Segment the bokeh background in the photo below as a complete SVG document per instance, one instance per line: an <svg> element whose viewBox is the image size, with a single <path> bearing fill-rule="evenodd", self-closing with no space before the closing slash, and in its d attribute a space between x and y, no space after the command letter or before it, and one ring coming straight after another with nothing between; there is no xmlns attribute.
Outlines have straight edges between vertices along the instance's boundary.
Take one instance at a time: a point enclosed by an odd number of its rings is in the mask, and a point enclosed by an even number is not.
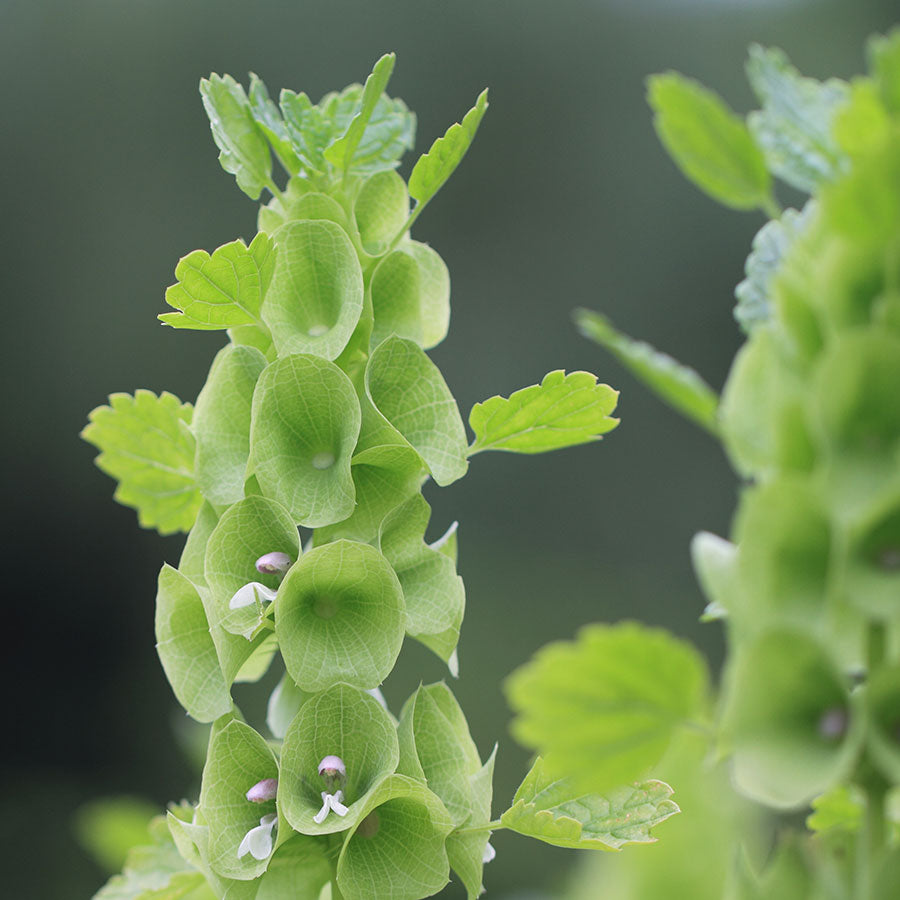
<svg viewBox="0 0 900 900"><path fill-rule="evenodd" d="M456 689L482 753L500 740L495 808L503 809L525 771L527 756L510 738L501 681L546 641L572 636L583 623L632 617L665 626L701 645L715 668L722 652L719 628L696 622L703 603L688 563L688 540L696 530L727 531L738 485L715 442L658 404L609 357L576 335L569 314L579 304L604 310L621 327L666 349L720 387L741 337L731 317L732 293L760 216L723 211L682 180L657 143L643 96L646 74L674 67L718 88L739 111L753 102L741 72L748 42L778 44L807 74L849 76L861 70L864 38L900 18L896 0L538 0L237 2L211 0L0 0L0 66L4 120L0 150L3 419L4 682L0 842L5 897L86 899L106 877L79 847L72 828L74 812L92 797L128 793L157 804L196 793L195 735L171 695L153 649L154 585L161 561L176 562L182 540L139 531L134 513L111 502L113 483L92 466L93 449L77 438L87 413L111 392L145 387L194 400L222 336L167 330L154 320L180 255L255 234L255 207L220 168L197 92L197 80L210 72L259 73L274 92L284 85L316 96L364 77L381 52L399 52L391 90L418 112L420 153L490 85L492 106L470 155L414 229L445 257L454 285L450 338L433 353L465 414L475 401L532 383L552 368L589 369L620 389L621 427L601 443L535 459L498 454L477 457L465 481L431 494L436 532L460 519L460 567L469 592ZM518 899L560 897L577 855L500 833L486 878L490 897ZM418 682L445 677L441 666L420 647L407 645L384 691L395 710ZM275 673L241 698L253 711L278 677Z"/></svg>

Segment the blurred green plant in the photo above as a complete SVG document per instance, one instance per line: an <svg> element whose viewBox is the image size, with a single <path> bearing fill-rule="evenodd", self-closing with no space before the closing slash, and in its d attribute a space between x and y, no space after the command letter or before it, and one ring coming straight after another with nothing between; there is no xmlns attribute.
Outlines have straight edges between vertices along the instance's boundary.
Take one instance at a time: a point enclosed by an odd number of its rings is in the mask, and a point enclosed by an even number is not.
<svg viewBox="0 0 900 900"><path fill-rule="evenodd" d="M82 436L100 449L97 465L118 480L117 500L137 509L140 523L164 533L189 531L178 567L164 565L158 579L156 630L158 654L177 700L197 722L212 723L198 802L174 806L150 825L150 842L129 852L123 871L99 891L98 900L171 900L212 896L232 900L422 898L442 890L453 869L472 899L480 894L491 832L505 828L555 845L611 850L652 840L649 829L678 811L664 782L587 789L551 760L535 762L508 811L491 818L494 753L483 761L453 694L444 683L420 686L394 718L377 689L392 670L407 634L435 652L454 677L466 594L456 570L456 523L436 542L425 542L431 511L420 490L429 478L443 487L465 475L471 457L487 449L532 454L595 441L615 427L617 392L586 372L551 371L539 384L476 404L468 418L475 438L470 445L455 399L426 351L444 339L449 325L449 274L437 252L409 237L408 230L465 156L487 108L487 93L415 163L407 185L394 170L413 141L416 120L403 102L384 93L395 62L391 53L378 61L367 81L311 103L306 94L283 90L277 106L254 74L248 92L230 76L205 78L200 89L223 167L253 201L267 191L254 239L190 253L178 262L161 321L172 328L226 331L229 342L216 356L194 407L167 393L116 394L92 413ZM270 698L266 723L247 723L231 698L233 683L261 678L278 656L286 672ZM703 704L706 676L698 666L687 673L697 692L686 710L665 695L658 709L663 742L672 718ZM273 176L273 155L288 173L283 188Z"/></svg>
<svg viewBox="0 0 900 900"><path fill-rule="evenodd" d="M654 854L591 866L574 897L653 898L664 896L855 899L896 897L900 849L892 804L900 772L900 29L869 42L869 75L849 82L803 78L780 50L752 47L746 73L762 107L742 119L709 90L673 72L650 78L648 91L659 137L684 175L726 207L765 210L771 220L756 234L734 315L749 338L735 360L720 402L697 374L617 331L599 314L580 309L575 318L584 334L607 348L666 402L719 437L744 484L731 541L704 532L695 537L691 555L708 603L703 619L724 622L729 648L714 714L706 715L701 662L687 644L634 624L587 629L576 643L550 645L507 681L508 696L518 715L512 728L519 739L584 786L660 776L676 784L684 814L671 828L672 840ZM781 211L773 189L775 178L811 196L802 210ZM692 732L701 745L688 756L678 749ZM812 807L804 830L787 814ZM764 819L742 797L771 812ZM731 786L721 777L726 759Z"/></svg>

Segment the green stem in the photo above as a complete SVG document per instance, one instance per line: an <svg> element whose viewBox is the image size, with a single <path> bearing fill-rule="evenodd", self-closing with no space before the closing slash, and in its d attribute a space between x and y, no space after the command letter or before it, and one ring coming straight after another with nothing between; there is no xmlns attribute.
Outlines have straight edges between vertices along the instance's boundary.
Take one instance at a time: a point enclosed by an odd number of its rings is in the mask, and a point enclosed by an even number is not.
<svg viewBox="0 0 900 900"><path fill-rule="evenodd" d="M390 245L387 252L394 250L402 238L410 229L424 208L426 204L417 203L415 207L402 227Z"/></svg>
<svg viewBox="0 0 900 900"><path fill-rule="evenodd" d="M854 895L855 900L867 900L871 895L874 873L882 855L885 844L885 798L889 786L880 772L863 758L859 782L865 794L865 811L859 834L855 864ZM871 681L883 664L886 656L886 629L882 622L869 622L866 638L867 680Z"/></svg>
<svg viewBox="0 0 900 900"><path fill-rule="evenodd" d="M279 200L283 200L283 192L278 188L273 179L270 177L267 178L265 183L267 188L269 189L273 196L277 197Z"/></svg>
<svg viewBox="0 0 900 900"><path fill-rule="evenodd" d="M773 195L769 195L763 202L760 207L771 219L779 219L783 212L783 209Z"/></svg>
<svg viewBox="0 0 900 900"><path fill-rule="evenodd" d="M468 834L486 831L495 831L504 827L499 819L497 820L493 820L483 825L477 826L472 826L461 828L456 831L457 834Z"/></svg>

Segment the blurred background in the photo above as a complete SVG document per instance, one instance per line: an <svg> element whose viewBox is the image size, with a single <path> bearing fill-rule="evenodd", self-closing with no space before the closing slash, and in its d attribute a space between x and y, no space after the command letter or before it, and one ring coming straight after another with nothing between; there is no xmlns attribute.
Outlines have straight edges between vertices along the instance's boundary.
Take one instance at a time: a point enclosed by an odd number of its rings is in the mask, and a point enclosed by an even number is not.
<svg viewBox="0 0 900 900"><path fill-rule="evenodd" d="M722 210L683 181L655 139L643 93L646 74L674 67L716 88L742 113L752 105L742 66L749 41L780 45L807 75L848 77L862 70L864 38L897 19L897 0L533 0L234 2L230 0L0 0L0 53L5 124L0 148L3 326L3 492L5 728L0 793L0 835L5 896L21 898L89 898L107 876L78 846L72 818L84 802L103 795L130 794L156 805L197 793L197 739L171 694L152 646L155 578L162 561L176 562L182 541L138 530L135 513L112 502L113 482L91 465L95 450L77 438L87 414L113 391L168 390L193 402L223 336L167 330L155 320L180 255L255 234L256 208L220 168L196 86L208 72L259 73L275 94L284 85L317 96L365 77L381 53L398 51L391 91L418 113L417 155L470 107L482 86L491 87L491 108L470 154L413 232L444 255L454 284L451 336L433 354L466 415L473 402L533 383L551 368L589 369L620 390L621 427L601 443L543 457L478 456L464 482L430 493L435 534L460 519L460 570L467 584L468 606L460 647L461 677L454 686L483 755L500 740L494 810L504 809L526 769L527 754L511 740L501 681L547 640L571 637L583 623L636 618L670 628L702 646L715 669L722 654L720 628L696 622L703 603L688 563L688 541L698 529L727 533L738 485L715 442L649 397L610 357L578 336L569 316L576 305L602 309L619 326L693 365L718 389L741 339L731 315L732 292L761 217ZM577 855L500 833L486 879L491 898L560 897ZM418 682L444 678L443 666L410 642L384 690L395 711ZM253 714L278 678L274 673L239 697Z"/></svg>

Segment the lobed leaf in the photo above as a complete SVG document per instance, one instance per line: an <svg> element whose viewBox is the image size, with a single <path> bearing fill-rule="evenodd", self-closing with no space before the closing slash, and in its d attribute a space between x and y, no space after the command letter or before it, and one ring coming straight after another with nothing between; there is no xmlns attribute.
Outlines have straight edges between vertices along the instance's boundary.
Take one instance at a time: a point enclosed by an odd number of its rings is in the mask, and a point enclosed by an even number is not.
<svg viewBox="0 0 900 900"><path fill-rule="evenodd" d="M96 408L89 415L89 424L81 431L81 437L102 451L95 460L97 467L119 482L114 496L118 502L136 509L141 527L156 528L162 535L190 530L203 501L194 477L194 439L189 428L193 412L192 406L167 391L158 396L147 390L138 390L133 396L123 393L110 394L109 405Z"/></svg>
<svg viewBox="0 0 900 900"><path fill-rule="evenodd" d="M239 239L218 248L211 255L203 250L196 250L181 259L174 270L178 282L167 289L165 297L167 304L180 312L159 314L158 318L170 327L200 330L216 330L251 324L260 324L260 307L272 277L275 264L275 243L265 234L260 231L248 247Z"/></svg>
<svg viewBox="0 0 900 900"><path fill-rule="evenodd" d="M296 175L300 170L300 162L294 153L279 108L271 99L265 84L256 74L251 72L250 77L249 103L251 115L262 132L265 136L283 167L292 175Z"/></svg>
<svg viewBox="0 0 900 900"><path fill-rule="evenodd" d="M200 81L200 93L208 116L213 137L220 150L219 161L225 171L235 176L238 186L253 200L258 199L263 188L271 183L271 156L268 144L259 129L251 112L249 102L242 86L229 75L220 76L215 73Z"/></svg>
<svg viewBox="0 0 900 900"><path fill-rule="evenodd" d="M708 675L702 658L694 648L664 631L633 623L623 623L613 626L594 625L582 630L576 642L554 642L541 649L533 660L513 673L506 682L506 695L518 716L511 725L515 738L542 753L549 776L571 775L578 789L602 791L640 777L661 759L676 729L705 710Z"/></svg>
<svg viewBox="0 0 900 900"><path fill-rule="evenodd" d="M746 210L768 206L771 201L771 179L762 153L744 122L730 109L718 95L691 79L672 72L648 78L648 101L655 114L654 125L660 140L682 173L699 188L723 205L737 209Z"/></svg>
<svg viewBox="0 0 900 900"><path fill-rule="evenodd" d="M606 318L595 312L587 310L577 310L575 316L577 325L585 336L605 347L637 378L669 405L687 418L702 426L713 434L717 434L717 420L718 396L696 371L681 364L666 354L660 352L647 343L635 340L616 330Z"/></svg>
<svg viewBox="0 0 900 900"><path fill-rule="evenodd" d="M772 286L774 277L794 241L810 221L815 205L809 201L801 212L788 208L780 218L769 221L758 231L753 240L752 248L745 265L745 278L735 288L736 306L733 314L744 332L749 334L773 317Z"/></svg>
<svg viewBox="0 0 900 900"><path fill-rule="evenodd" d="M747 75L763 109L748 116L749 127L763 152L769 169L793 187L812 193L821 183L833 181L845 167L846 161L832 133L833 117L848 98L849 90L847 83L834 79L822 83L800 75L780 49L751 45Z"/></svg>
<svg viewBox="0 0 900 900"><path fill-rule="evenodd" d="M487 88L479 96L475 105L464 117L462 123L452 124L443 137L436 139L428 152L422 155L416 163L410 176L408 184L410 196L417 201L417 208L422 207L429 202L448 179L462 160L471 145L488 105L487 96Z"/></svg>
<svg viewBox="0 0 900 900"><path fill-rule="evenodd" d="M540 384L521 389L507 398L496 396L475 405L470 412L469 422L476 439L469 449L469 456L487 449L533 454L591 442L616 427L620 420L609 417L616 405L618 392L604 384L597 384L597 377L585 372L573 372L566 375L562 369L546 374Z"/></svg>
<svg viewBox="0 0 900 900"><path fill-rule="evenodd" d="M578 849L618 850L629 843L653 843L656 839L650 833L651 828L680 811L678 806L671 800L672 788L660 781L650 781L611 789L605 795L581 793L570 779L555 780L545 772L543 760L539 757L517 791L512 806L500 816L503 827L556 846Z"/></svg>

